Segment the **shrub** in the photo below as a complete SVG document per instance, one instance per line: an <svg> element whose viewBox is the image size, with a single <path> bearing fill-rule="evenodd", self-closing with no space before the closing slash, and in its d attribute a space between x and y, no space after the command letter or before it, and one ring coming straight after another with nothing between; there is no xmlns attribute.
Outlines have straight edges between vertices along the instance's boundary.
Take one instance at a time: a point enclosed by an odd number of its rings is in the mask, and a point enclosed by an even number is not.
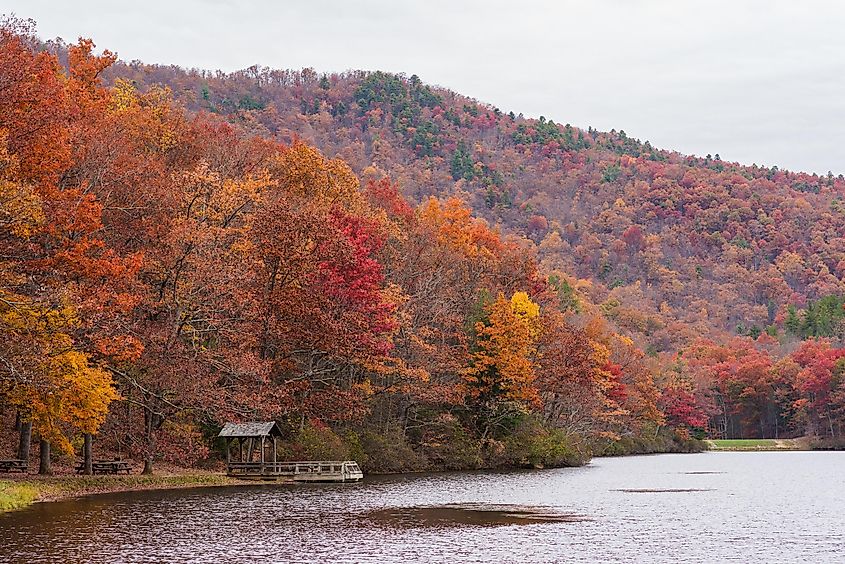
<svg viewBox="0 0 845 564"><path fill-rule="evenodd" d="M809 445L811 450L834 450L838 451L845 450L845 437L831 438L817 438L811 441Z"/></svg>
<svg viewBox="0 0 845 564"><path fill-rule="evenodd" d="M400 472L428 470L428 464L424 457L413 450L398 429L393 429L386 434L382 434L369 430L362 433L360 437L360 444L364 457L359 463L364 471L392 473Z"/></svg>
<svg viewBox="0 0 845 564"><path fill-rule="evenodd" d="M512 433L504 441L504 450L501 455L500 464L522 467L552 467L575 466L583 465L591 457L588 450L574 441L563 430L554 428L549 429L545 427L534 417L528 417L519 423Z"/></svg>
<svg viewBox="0 0 845 564"><path fill-rule="evenodd" d="M656 434L628 435L603 445L596 449L602 456L619 456L635 454L673 453L688 453L701 452L707 449L706 443L702 440L683 434L671 429L663 428Z"/></svg>
<svg viewBox="0 0 845 564"><path fill-rule="evenodd" d="M425 432L420 435L419 451L429 462L433 468L445 470L474 469L483 467L483 460L479 441L469 434L456 417L445 413L439 415L425 427Z"/></svg>
<svg viewBox="0 0 845 564"><path fill-rule="evenodd" d="M326 426L309 422L297 433L291 441L283 444L279 454L281 460L345 460L349 458L349 450L343 439Z"/></svg>

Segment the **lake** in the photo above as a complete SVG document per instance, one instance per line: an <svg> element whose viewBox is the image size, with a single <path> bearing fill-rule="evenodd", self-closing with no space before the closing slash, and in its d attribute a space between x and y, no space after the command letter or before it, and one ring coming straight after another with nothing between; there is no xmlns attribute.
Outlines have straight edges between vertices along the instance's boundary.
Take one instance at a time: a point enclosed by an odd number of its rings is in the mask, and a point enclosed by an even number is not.
<svg viewBox="0 0 845 564"><path fill-rule="evenodd" d="M504 472L469 472L369 477L359 484L252 486L112 494L56 503L37 504L26 510L0 516L0 562L328 562L456 562L845 562L845 452L713 452L694 454L601 458L582 468Z"/></svg>

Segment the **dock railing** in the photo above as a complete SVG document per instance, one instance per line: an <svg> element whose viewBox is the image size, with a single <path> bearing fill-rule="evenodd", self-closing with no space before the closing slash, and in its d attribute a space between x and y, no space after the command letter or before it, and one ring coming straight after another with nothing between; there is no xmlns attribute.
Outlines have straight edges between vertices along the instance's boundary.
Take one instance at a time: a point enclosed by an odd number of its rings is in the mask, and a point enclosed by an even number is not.
<svg viewBox="0 0 845 564"><path fill-rule="evenodd" d="M305 461L283 462L245 462L233 461L228 464L228 474L232 476L290 476L295 478L319 480L321 478L331 479L332 481L339 480L361 479L361 470L354 461Z"/></svg>

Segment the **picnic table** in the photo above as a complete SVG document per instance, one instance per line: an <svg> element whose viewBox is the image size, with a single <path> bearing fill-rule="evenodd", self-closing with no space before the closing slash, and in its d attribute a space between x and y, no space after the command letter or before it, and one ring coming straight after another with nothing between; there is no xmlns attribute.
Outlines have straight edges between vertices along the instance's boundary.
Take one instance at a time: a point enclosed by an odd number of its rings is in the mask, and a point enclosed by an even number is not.
<svg viewBox="0 0 845 564"><path fill-rule="evenodd" d="M6 460L0 460L0 472L5 472L9 473L14 472L20 472L25 473L28 469L28 462L24 460L18 459L10 459Z"/></svg>
<svg viewBox="0 0 845 564"><path fill-rule="evenodd" d="M129 462L117 460L96 460L92 462L92 470L93 474L118 474L122 472L130 475L131 469ZM77 474L82 474L85 469L84 461L77 464L76 469Z"/></svg>

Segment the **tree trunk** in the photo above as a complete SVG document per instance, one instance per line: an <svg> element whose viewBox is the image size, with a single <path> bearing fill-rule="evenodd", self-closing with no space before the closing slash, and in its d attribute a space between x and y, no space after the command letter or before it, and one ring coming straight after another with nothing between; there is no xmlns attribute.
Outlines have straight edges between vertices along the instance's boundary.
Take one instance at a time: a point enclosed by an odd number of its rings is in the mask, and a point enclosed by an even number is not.
<svg viewBox="0 0 845 564"><path fill-rule="evenodd" d="M153 465L156 446L156 441L155 432L158 427L160 419L149 406L152 398L148 393L146 397L148 404L144 408L145 430L145 446L143 474L148 475L153 474Z"/></svg>
<svg viewBox="0 0 845 564"><path fill-rule="evenodd" d="M153 468L156 444L155 433L150 431L147 438L147 447L144 456L144 463L143 474L148 475L152 475L154 471Z"/></svg>
<svg viewBox="0 0 845 564"><path fill-rule="evenodd" d="M40 441L40 454L39 475L52 475L51 458L51 447L49 442L42 438Z"/></svg>
<svg viewBox="0 0 845 564"><path fill-rule="evenodd" d="M18 459L29 461L29 453L31 445L32 425L32 421L25 421L21 423L20 431L20 435L18 453Z"/></svg>
<svg viewBox="0 0 845 564"><path fill-rule="evenodd" d="M93 475L93 463L92 444L93 438L91 433L84 433L83 456L83 474L88 475Z"/></svg>
<svg viewBox="0 0 845 564"><path fill-rule="evenodd" d="M13 428L15 432L20 432L21 427L22 423L21 418L20 411L16 411L15 423Z"/></svg>

